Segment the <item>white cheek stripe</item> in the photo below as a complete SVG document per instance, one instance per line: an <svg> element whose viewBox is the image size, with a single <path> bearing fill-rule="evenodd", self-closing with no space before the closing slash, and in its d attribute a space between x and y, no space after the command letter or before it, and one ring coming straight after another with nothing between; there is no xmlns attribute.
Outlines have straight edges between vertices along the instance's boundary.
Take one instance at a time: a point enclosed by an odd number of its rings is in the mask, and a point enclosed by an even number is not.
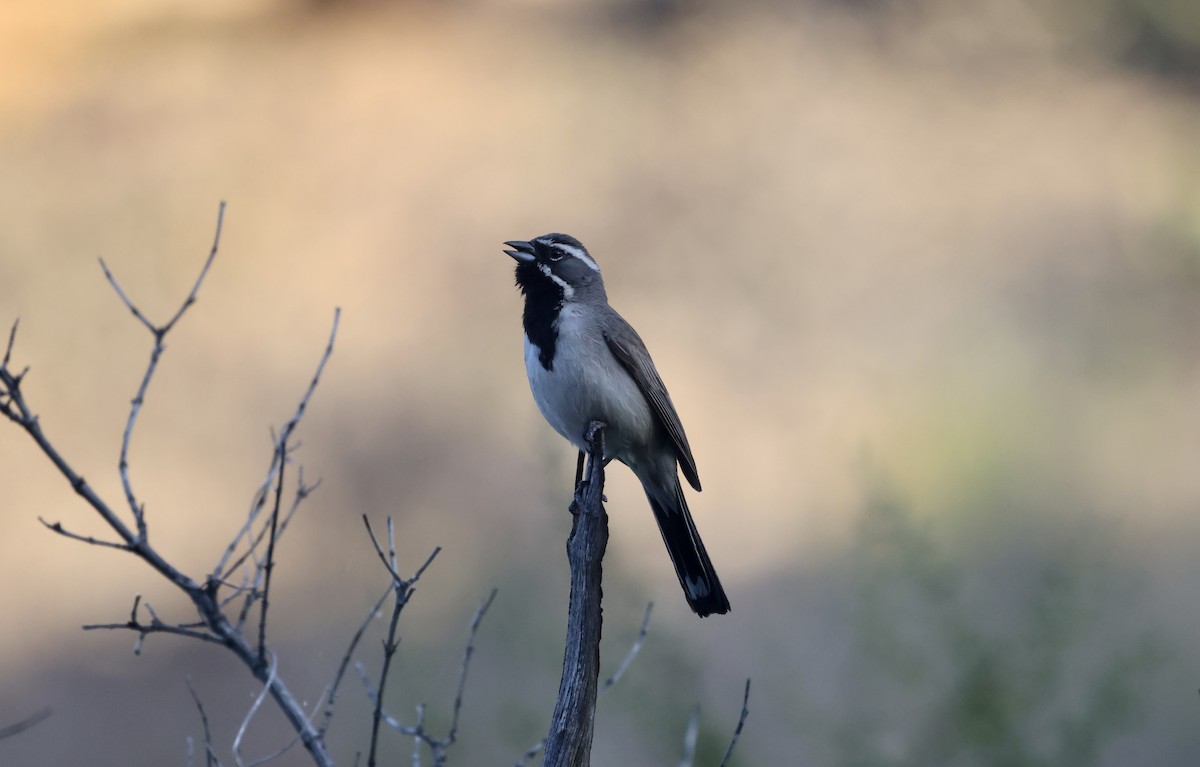
<svg viewBox="0 0 1200 767"><path fill-rule="evenodd" d="M563 245L562 242L558 242L557 247L581 260L585 264L593 271L600 271L600 266L596 266L596 264L588 254L579 248L572 245Z"/></svg>
<svg viewBox="0 0 1200 767"><path fill-rule="evenodd" d="M568 283L558 276L554 274L549 266L543 263L538 263L537 266L540 271L562 288L566 299L572 298L574 293L573 289Z"/></svg>
<svg viewBox="0 0 1200 767"><path fill-rule="evenodd" d="M565 253L578 259L594 271L599 272L599 267L591 257L583 250L568 244L555 242L553 243L547 243L550 247L555 248Z"/></svg>

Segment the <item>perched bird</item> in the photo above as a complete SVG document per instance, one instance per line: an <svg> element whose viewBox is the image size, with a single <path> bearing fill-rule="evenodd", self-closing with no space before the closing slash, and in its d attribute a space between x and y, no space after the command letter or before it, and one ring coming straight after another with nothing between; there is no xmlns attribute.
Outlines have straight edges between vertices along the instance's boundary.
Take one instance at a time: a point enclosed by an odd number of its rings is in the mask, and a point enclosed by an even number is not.
<svg viewBox="0 0 1200 767"><path fill-rule="evenodd" d="M689 511L678 476L677 466L695 490L701 489L694 460L682 424L647 349L636 331L609 305L599 266L580 242L569 235L553 233L528 241L508 241L504 252L516 260L516 283L525 297L523 318L526 371L536 405L552 427L581 451L586 451L585 432L593 420L605 423L605 463L615 459L628 466L641 481L688 602L699 616L728 612L731 608Z"/></svg>

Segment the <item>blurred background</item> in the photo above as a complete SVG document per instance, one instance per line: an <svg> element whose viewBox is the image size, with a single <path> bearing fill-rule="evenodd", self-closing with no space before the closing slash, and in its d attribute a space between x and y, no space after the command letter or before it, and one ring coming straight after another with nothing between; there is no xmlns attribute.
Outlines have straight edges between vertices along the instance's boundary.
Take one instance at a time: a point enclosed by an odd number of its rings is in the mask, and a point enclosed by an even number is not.
<svg viewBox="0 0 1200 767"><path fill-rule="evenodd" d="M407 721L422 701L435 727L446 722L470 616L491 587L500 591L479 632L454 764L511 764L545 732L558 681L568 581L564 544L574 453L537 415L523 374L519 298L501 242L562 230L583 239L604 269L612 302L647 339L687 427L706 490L690 502L734 605L731 615L698 620L688 611L637 483L626 470L610 472L604 659L607 674L635 637L647 601L656 604L647 645L598 710L596 765L677 764L689 713L700 705L699 765L718 764L752 677L751 711L735 765L1194 765L1200 742L1200 559L1200 345L1200 5L1176 0L882 0L720 3L697 0L394 2L175 0L16 0L0 17L0 323L22 318L14 357L48 436L107 499L121 504L116 461L125 418L152 343L102 279L101 256L148 315L162 322L180 303L209 249L219 200L229 201L221 250L198 302L171 336L132 445L132 476L146 504L153 544L192 573L206 574L243 518L271 455L270 429L289 417L323 349L335 305L344 310L336 351L301 431L305 478L324 480L284 538L271 610L282 675L310 703L328 684L353 630L387 582L358 519L394 517L407 572L443 546L405 613L388 710ZM202 732L184 677L203 698L223 757L258 687L220 650L158 635L134 658L132 634L80 632L80 624L124 620L135 593L179 621L190 609L137 560L51 535L37 517L99 536L101 524L17 427L0 427L4 527L0 539L0 726L51 706L51 718L0 745L0 764L27 765L185 764L186 739ZM329 738L339 763L351 764L369 734L365 695L351 677ZM278 715L262 712L245 753L261 757L289 740ZM371 674L379 667L379 621L358 656ZM386 738L387 764L409 759L409 742ZM276 763L307 764L299 748Z"/></svg>

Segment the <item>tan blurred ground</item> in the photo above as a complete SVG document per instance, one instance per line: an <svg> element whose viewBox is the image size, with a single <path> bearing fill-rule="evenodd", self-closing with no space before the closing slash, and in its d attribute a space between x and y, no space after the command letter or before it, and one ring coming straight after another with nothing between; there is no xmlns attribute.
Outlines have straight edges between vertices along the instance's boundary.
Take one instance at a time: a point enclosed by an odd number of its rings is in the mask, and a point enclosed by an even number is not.
<svg viewBox="0 0 1200 767"><path fill-rule="evenodd" d="M613 528L607 638L626 642L647 598L659 606L644 679L685 680L665 689L632 688L600 721L596 752L606 765L670 762L691 703L703 700L707 737L722 738L736 716L741 678L760 679L758 706L743 744L745 764L790 764L814 745L795 700L841 649L822 625L831 608L822 584L841 571L872 474L881 474L946 539L1006 557L980 516L1010 506L1014 539L1041 537L1047 518L1114 529L1116 558L1146 579L1163 633L1186 636L1200 614L1187 551L1200 498L1197 324L1200 317L1200 112L1193 87L1122 67L1094 51L1100 29L999 0L967 12L933 1L886 13L826 4L707 6L656 22L602 3L363 4L319 11L285 3L79 2L16 3L0 26L0 318L22 317L16 358L33 368L25 386L50 435L91 482L117 500L116 447L150 342L105 285L95 257L103 256L146 311L162 319L185 293L207 249L219 199L230 202L221 253L198 303L173 336L134 442L133 464L157 545L197 571L209 566L244 512L270 452L267 427L286 418L317 360L335 305L344 309L338 348L303 433L306 471L325 480L288 539L278 626L303 694L318 695L352 626L382 583L357 517L395 515L414 566L434 544L445 548L407 622L413 700L446 698L471 605L493 585L500 588L490 645L485 627L461 764L509 763L540 734L556 685L571 452L541 423L527 392L520 359L519 300L500 241L559 230L580 236L603 266L613 302L647 338L687 426L707 490L692 503L735 606L731 616L698 623L687 613L633 479L619 472L609 491ZM228 740L252 690L223 657L159 638L143 658L125 662L131 637L79 633L79 623L121 619L136 592L169 606L173 598L137 563L50 536L37 516L99 534L99 526L21 433L0 429L0 483L5 487L0 644L0 725L48 703L57 715L0 747L1 764L181 764L183 736L198 730L181 676L202 674ZM363 732L348 710L337 744L347 763ZM655 712L645 722L620 715L623 707Z"/></svg>

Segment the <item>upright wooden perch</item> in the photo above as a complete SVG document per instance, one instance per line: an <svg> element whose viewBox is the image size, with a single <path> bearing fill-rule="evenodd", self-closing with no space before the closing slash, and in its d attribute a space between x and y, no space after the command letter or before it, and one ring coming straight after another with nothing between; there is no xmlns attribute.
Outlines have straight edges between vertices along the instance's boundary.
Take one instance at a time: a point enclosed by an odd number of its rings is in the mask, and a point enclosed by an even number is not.
<svg viewBox="0 0 1200 767"><path fill-rule="evenodd" d="M576 513L566 547L570 568L570 599L562 678L545 750L544 767L585 767L589 765L599 673L599 648L602 624L602 562L608 539L608 518L603 506L604 466L604 422L592 421L587 432L588 461L585 479L576 488L573 507Z"/></svg>

